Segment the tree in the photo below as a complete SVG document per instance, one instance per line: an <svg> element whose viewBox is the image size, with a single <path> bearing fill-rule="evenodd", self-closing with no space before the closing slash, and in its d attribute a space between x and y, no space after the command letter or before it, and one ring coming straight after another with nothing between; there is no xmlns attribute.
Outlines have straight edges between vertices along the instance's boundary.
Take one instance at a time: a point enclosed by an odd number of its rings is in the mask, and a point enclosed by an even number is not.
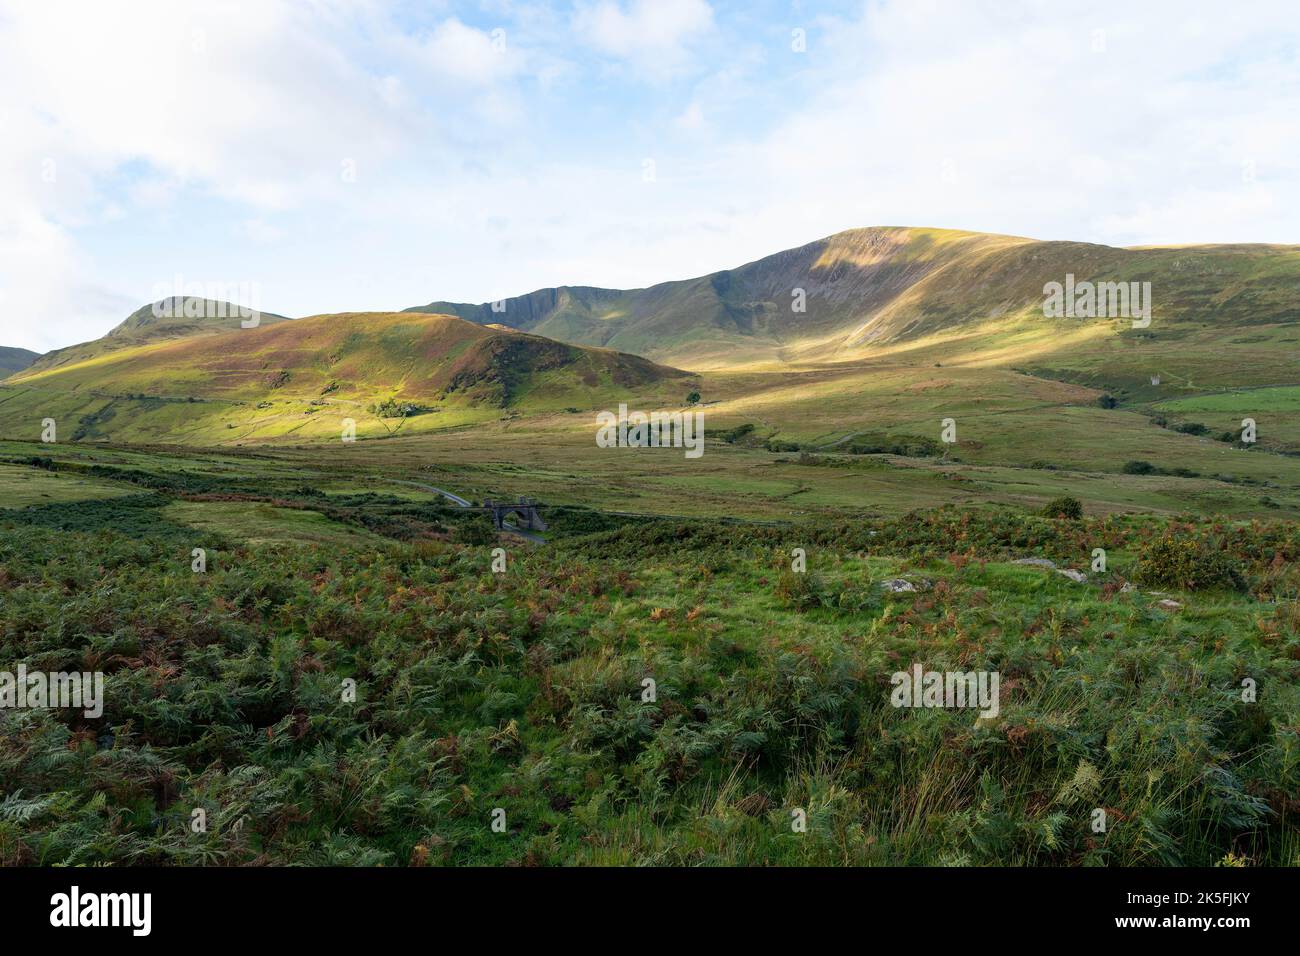
<svg viewBox="0 0 1300 956"><path fill-rule="evenodd" d="M692 405L699 403L701 399L701 394L697 391L692 391L687 395L686 400L687 404Z"/></svg>

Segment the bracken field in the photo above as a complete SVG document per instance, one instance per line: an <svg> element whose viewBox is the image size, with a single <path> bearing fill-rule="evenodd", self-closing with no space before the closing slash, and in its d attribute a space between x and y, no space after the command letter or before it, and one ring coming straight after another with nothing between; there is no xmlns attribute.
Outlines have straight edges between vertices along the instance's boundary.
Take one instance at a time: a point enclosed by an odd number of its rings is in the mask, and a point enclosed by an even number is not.
<svg viewBox="0 0 1300 956"><path fill-rule="evenodd" d="M417 489L323 466L309 454L191 453L4 443L0 476L12 506L0 511L0 637L8 657L48 671L101 671L107 676L103 718L56 710L0 710L0 865L337 865L560 864L1295 865L1300 863L1300 529L1293 521L1186 515L1080 514L1068 497L1044 507L949 505L886 515L872 508L788 520L632 515L576 504L550 507L545 545L493 532L487 519ZM998 671L1002 682L997 716L960 709L891 707L890 675L918 664L927 670ZM193 548L207 552L205 573L192 570Z"/></svg>

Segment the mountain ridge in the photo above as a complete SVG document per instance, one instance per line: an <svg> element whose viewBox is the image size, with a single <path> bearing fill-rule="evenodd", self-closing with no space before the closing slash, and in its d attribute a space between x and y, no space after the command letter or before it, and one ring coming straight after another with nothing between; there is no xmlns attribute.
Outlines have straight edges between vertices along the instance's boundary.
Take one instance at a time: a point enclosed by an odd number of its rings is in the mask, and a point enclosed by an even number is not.
<svg viewBox="0 0 1300 956"><path fill-rule="evenodd" d="M449 313L475 322L497 322L573 344L611 347L682 367L712 369L747 364L774 366L858 360L873 348L1006 316L1042 320L1043 286L1071 274L1102 281L1152 281L1156 287L1154 317L1175 322L1203 319L1228 295L1242 299L1222 314L1229 320L1248 315L1249 325L1265 321L1300 322L1300 311L1290 304L1289 291L1300 284L1300 245L1246 244L1117 247L1087 243L930 228L874 227L845 231L729 269L624 291L593 286L555 286L492 303L435 302L405 311Z"/></svg>
<svg viewBox="0 0 1300 956"><path fill-rule="evenodd" d="M0 380L24 370L41 357L41 354L24 348L0 346Z"/></svg>

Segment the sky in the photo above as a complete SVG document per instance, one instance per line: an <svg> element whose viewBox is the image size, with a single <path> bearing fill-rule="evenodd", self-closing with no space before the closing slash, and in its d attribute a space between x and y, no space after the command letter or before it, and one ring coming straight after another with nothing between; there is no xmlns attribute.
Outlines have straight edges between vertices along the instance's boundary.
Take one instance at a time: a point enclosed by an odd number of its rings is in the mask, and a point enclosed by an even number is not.
<svg viewBox="0 0 1300 956"><path fill-rule="evenodd" d="M915 0L855 2L676 0L385 2L378 0L86 0L0 0L0 345L43 351L98 337L143 304L197 285L254 308L295 317L326 312L396 310L437 300L484 302L560 284L633 288L725 269L850 228L880 225L934 226L1121 245L1226 242L1300 243L1300 11L1295 0L1087 0Z"/></svg>

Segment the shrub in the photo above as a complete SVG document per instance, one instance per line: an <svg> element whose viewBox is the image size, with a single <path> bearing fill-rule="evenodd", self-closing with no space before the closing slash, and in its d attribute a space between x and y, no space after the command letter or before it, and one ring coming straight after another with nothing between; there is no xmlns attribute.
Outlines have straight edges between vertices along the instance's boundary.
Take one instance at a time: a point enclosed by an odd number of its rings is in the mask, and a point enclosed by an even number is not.
<svg viewBox="0 0 1300 956"><path fill-rule="evenodd" d="M400 402L395 398L389 398L382 402L370 405L368 411L382 418L405 418L429 412L430 408L415 403L405 402Z"/></svg>
<svg viewBox="0 0 1300 956"><path fill-rule="evenodd" d="M1189 591L1222 588L1245 591L1246 583L1239 565L1214 542L1197 536L1169 532L1149 546L1139 560L1134 575L1138 581L1149 585Z"/></svg>
<svg viewBox="0 0 1300 956"><path fill-rule="evenodd" d="M840 446L844 452L852 454L890 454L908 457L937 457L942 455L948 450L943 443L924 436L908 435L891 436L879 433L865 433L855 437L853 441Z"/></svg>
<svg viewBox="0 0 1300 956"><path fill-rule="evenodd" d="M1082 518L1083 514L1081 502L1076 498L1069 496L1063 496L1052 500L1044 509L1044 516L1051 518L1062 518L1076 520Z"/></svg>
<svg viewBox="0 0 1300 956"><path fill-rule="evenodd" d="M1097 401L1098 406L1104 409L1112 409L1118 406L1118 400L1109 394L1102 394Z"/></svg>
<svg viewBox="0 0 1300 956"><path fill-rule="evenodd" d="M824 587L821 577L814 572L797 573L786 569L777 581L776 596L786 606L795 610L806 610L822 605Z"/></svg>
<svg viewBox="0 0 1300 956"><path fill-rule="evenodd" d="M866 610L880 606L879 594L873 589L869 580L859 581L829 581L815 571L799 573L789 570L783 570L776 584L776 595L785 607L798 611L806 611L816 608L823 608L853 612Z"/></svg>
<svg viewBox="0 0 1300 956"><path fill-rule="evenodd" d="M497 540L497 535L489 518L485 515L470 515L468 519L459 521L456 525L456 538L459 543L471 546L494 544Z"/></svg>
<svg viewBox="0 0 1300 956"><path fill-rule="evenodd" d="M719 436L720 440L726 443L734 443L747 436L754 431L755 426L751 423L746 423L729 430L722 432Z"/></svg>
<svg viewBox="0 0 1300 956"><path fill-rule="evenodd" d="M1154 465L1145 461L1128 461L1122 469L1125 474L1152 475L1165 475L1189 478L1199 477L1200 473L1194 470L1183 467L1169 469Z"/></svg>

